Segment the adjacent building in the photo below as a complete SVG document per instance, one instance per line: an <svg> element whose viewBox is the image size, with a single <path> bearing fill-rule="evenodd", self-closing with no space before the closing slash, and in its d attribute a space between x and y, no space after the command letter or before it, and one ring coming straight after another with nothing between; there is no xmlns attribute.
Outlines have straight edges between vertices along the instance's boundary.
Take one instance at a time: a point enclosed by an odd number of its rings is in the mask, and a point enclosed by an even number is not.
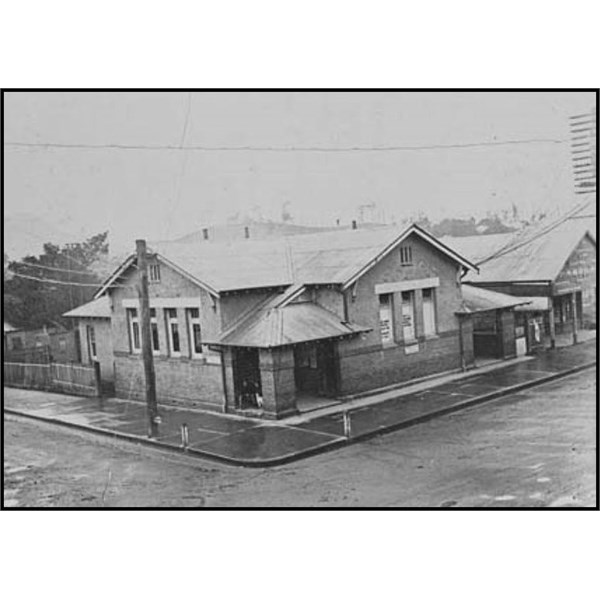
<svg viewBox="0 0 600 600"><path fill-rule="evenodd" d="M553 344L556 334L571 333L583 327L596 328L597 283L596 264L597 250L595 234L595 216L584 213L588 205L583 205L584 210L570 216L543 222L515 234L496 236L476 236L465 238L445 238L444 242L469 258L479 267L479 272L471 271L465 279L470 285L522 298L530 303L516 308L516 324L518 332L524 332L533 323L534 330L538 326Z"/></svg>
<svg viewBox="0 0 600 600"><path fill-rule="evenodd" d="M104 386L110 386L114 381L114 365L110 302L109 297L104 295L67 312L62 316L76 320L76 327L80 360L84 364L100 363L100 377Z"/></svg>

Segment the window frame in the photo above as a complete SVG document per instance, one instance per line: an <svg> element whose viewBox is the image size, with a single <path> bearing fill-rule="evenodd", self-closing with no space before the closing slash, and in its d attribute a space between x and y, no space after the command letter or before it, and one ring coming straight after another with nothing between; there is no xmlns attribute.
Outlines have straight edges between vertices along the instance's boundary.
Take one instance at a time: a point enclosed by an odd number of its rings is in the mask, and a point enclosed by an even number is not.
<svg viewBox="0 0 600 600"><path fill-rule="evenodd" d="M154 356L160 356L160 340L158 322L157 312L156 308L150 308L150 332L152 352ZM155 345L155 340L156 342L156 348Z"/></svg>
<svg viewBox="0 0 600 600"><path fill-rule="evenodd" d="M436 288L432 287L430 288L422 288L422 305L423 327L423 333L424 337L435 337L438 333L438 324L437 307ZM427 322L425 308L426 304L425 299L425 292L430 292L432 298L426 303L431 305L431 311L433 327L433 331L427 331Z"/></svg>
<svg viewBox="0 0 600 600"><path fill-rule="evenodd" d="M394 298L392 293L378 294L378 307L379 329L379 335L382 345L389 345L395 343L395 330L394 307ZM385 305L382 301L383 297L388 299L387 305L387 309L389 312L389 337L384 339L382 328L382 310Z"/></svg>
<svg viewBox="0 0 600 600"><path fill-rule="evenodd" d="M165 308L164 311L167 333L169 355L176 358L181 357L181 335L179 325L178 313L176 308ZM177 344L180 349L175 350L174 345L175 338L174 333L173 326L176 326L177 336ZM171 315L172 310L175 316Z"/></svg>
<svg viewBox="0 0 600 600"><path fill-rule="evenodd" d="M149 283L159 283L161 279L160 266L159 262L153 262L148 265L148 279Z"/></svg>
<svg viewBox="0 0 600 600"><path fill-rule="evenodd" d="M189 344L190 358L195 359L201 359L205 358L204 347L202 343L202 334L201 315L199 307L190 307L186 309L187 327ZM194 329L195 324L199 329L200 345L201 351L200 353L196 352L195 336ZM192 311L197 311L197 316L193 316Z"/></svg>
<svg viewBox="0 0 600 600"><path fill-rule="evenodd" d="M402 334L404 342L409 343L417 342L415 295L415 290L406 290L401 292L401 306L402 328ZM411 312L410 316L411 318L411 324L412 334L409 338L406 334L407 327L404 323L404 318L408 316L405 312L405 306L410 306ZM409 295L410 299L410 304L405 301L405 295Z"/></svg>
<svg viewBox="0 0 600 600"><path fill-rule="evenodd" d="M127 308L127 314L128 326L130 341L130 350L132 354L141 354L141 332L138 308ZM136 348L136 336L139 345ZM137 325L137 336L136 335L136 327Z"/></svg>
<svg viewBox="0 0 600 600"><path fill-rule="evenodd" d="M95 333L95 329L93 324L87 324L86 327L86 333L88 345L88 353L91 361L98 361L97 345Z"/></svg>
<svg viewBox="0 0 600 600"><path fill-rule="evenodd" d="M409 245L404 245L399 248L400 262L400 266L410 266L413 264L412 253L412 247Z"/></svg>

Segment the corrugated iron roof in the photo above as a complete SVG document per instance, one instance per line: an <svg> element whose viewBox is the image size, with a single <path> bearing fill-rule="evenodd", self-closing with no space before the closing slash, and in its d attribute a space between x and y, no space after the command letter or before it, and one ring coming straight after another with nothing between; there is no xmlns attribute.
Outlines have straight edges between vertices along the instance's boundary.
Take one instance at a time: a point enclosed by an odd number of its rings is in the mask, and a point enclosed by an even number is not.
<svg viewBox="0 0 600 600"><path fill-rule="evenodd" d="M300 302L282 306L265 308L258 311L232 331L225 333L217 342L208 342L228 346L269 348L331 338L341 337L369 331L371 329L355 324L341 321L338 316L318 305L310 302Z"/></svg>
<svg viewBox="0 0 600 600"><path fill-rule="evenodd" d="M528 305L519 306L515 307L515 311L549 311L551 307L550 303L550 299L546 296L527 296L520 299L528 301Z"/></svg>
<svg viewBox="0 0 600 600"><path fill-rule="evenodd" d="M466 284L462 284L463 308L460 313L474 313L509 308L524 304L529 304L529 300L473 286Z"/></svg>
<svg viewBox="0 0 600 600"><path fill-rule="evenodd" d="M553 229L546 230L549 226L524 231L513 239L510 244L511 248L495 257L480 263L480 273L469 273L466 281L481 282L538 281L554 281L559 274L570 255L588 232L586 222L577 220L568 220L556 225Z"/></svg>
<svg viewBox="0 0 600 600"><path fill-rule="evenodd" d="M63 314L64 317L81 318L110 318L111 316L110 304L108 296L102 296L85 304L79 306Z"/></svg>
<svg viewBox="0 0 600 600"><path fill-rule="evenodd" d="M393 225L374 229L333 231L292 236L283 239L263 240L244 240L232 243L202 243L194 244L173 242L152 244L148 251L157 253L164 260L215 295L223 292L248 289L284 287L294 284L345 284L382 257L406 237L414 233L427 241L458 263L469 269L477 269L474 265L415 225L401 230ZM117 272L107 279L95 296L100 296L117 280L119 275L135 257L132 255Z"/></svg>
<svg viewBox="0 0 600 600"><path fill-rule="evenodd" d="M505 246L515 237L515 232L508 233L484 235L466 236L462 237L446 236L440 238L440 241L460 254L476 264L488 257L501 248Z"/></svg>

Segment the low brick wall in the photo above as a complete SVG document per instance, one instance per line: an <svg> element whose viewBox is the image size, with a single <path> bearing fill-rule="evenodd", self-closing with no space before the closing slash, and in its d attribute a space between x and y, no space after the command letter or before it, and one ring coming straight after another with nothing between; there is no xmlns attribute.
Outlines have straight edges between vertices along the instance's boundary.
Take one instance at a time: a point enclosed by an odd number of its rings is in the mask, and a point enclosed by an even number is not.
<svg viewBox="0 0 600 600"><path fill-rule="evenodd" d="M154 364L156 379L157 400L159 404L192 408L200 408L218 411L223 411L224 401L222 370L221 365L213 364L206 364L201 361L182 358L173 358L155 357ZM115 354L115 392L117 397L127 399L145 401L144 375L142 359L137 356Z"/></svg>
<svg viewBox="0 0 600 600"><path fill-rule="evenodd" d="M407 381L440 372L461 368L459 337L457 331L438 337L419 341L417 352L407 354L403 344L386 347L375 347L358 349L350 354L344 354L343 348L340 348L340 395L348 395Z"/></svg>

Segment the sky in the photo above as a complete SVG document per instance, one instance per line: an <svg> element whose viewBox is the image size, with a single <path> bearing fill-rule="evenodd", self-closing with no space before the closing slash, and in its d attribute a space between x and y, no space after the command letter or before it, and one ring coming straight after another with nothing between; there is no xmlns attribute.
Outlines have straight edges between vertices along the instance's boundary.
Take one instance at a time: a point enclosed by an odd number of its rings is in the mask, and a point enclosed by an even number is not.
<svg viewBox="0 0 600 600"><path fill-rule="evenodd" d="M337 219L346 224L359 215L359 205L377 203L376 217L399 221L425 212L430 218L484 216L487 212L511 208L513 202L523 214L569 205L575 201L571 169L568 118L595 108L594 93L570 92L200 92L6 92L5 97L5 144L4 233L26 241L28 229L44 228L57 242L74 241L109 228L114 248L133 248L135 238L172 239L238 214L280 219L284 203L296 223L331 225ZM133 146L137 148L57 148L43 144ZM163 149L145 149L137 146L171 146ZM392 146L395 150L365 150ZM315 151L320 148L346 151Z"/></svg>

